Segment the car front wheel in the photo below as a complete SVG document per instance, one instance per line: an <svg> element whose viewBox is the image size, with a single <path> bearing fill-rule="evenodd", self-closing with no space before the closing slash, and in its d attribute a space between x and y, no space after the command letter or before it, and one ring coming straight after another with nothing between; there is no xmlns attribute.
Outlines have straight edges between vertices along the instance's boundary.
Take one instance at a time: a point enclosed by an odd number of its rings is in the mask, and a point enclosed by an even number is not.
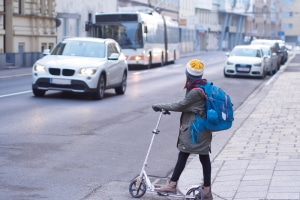
<svg viewBox="0 0 300 200"><path fill-rule="evenodd" d="M92 98L96 100L100 100L103 99L106 85L105 82L105 77L102 73L99 78L97 90L96 92L92 94Z"/></svg>
<svg viewBox="0 0 300 200"><path fill-rule="evenodd" d="M125 93L127 85L127 75L125 71L122 78L121 86L120 84L120 86L115 88L115 90L116 94L121 95Z"/></svg>
<svg viewBox="0 0 300 200"><path fill-rule="evenodd" d="M43 97L45 95L46 91L46 90L32 89L33 94L37 97Z"/></svg>
<svg viewBox="0 0 300 200"><path fill-rule="evenodd" d="M227 78L231 76L225 73L225 68L223 71L224 78L225 76Z"/></svg>

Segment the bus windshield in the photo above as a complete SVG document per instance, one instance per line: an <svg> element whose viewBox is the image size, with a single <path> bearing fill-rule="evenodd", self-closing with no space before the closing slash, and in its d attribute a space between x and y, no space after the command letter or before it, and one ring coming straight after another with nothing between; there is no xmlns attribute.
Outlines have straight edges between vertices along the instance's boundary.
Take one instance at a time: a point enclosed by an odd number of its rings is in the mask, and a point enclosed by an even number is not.
<svg viewBox="0 0 300 200"><path fill-rule="evenodd" d="M133 49L142 48L143 46L143 40L142 27L141 23L135 22L115 22L117 23L101 24L96 24L95 29L95 36L101 38L111 38L117 41L123 50L124 49L128 49L132 48Z"/></svg>

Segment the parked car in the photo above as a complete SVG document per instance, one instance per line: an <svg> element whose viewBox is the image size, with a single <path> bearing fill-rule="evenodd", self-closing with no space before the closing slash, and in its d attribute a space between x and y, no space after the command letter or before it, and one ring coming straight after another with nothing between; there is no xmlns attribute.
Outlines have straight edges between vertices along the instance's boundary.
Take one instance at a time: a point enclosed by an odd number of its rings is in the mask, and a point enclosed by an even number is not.
<svg viewBox="0 0 300 200"><path fill-rule="evenodd" d="M270 46L266 45L259 45L262 49L264 54L265 60L265 62L267 74L272 75L276 73L277 69L277 59L278 61L277 54L273 52L272 53L272 48Z"/></svg>
<svg viewBox="0 0 300 200"><path fill-rule="evenodd" d="M282 65L285 64L285 63L288 59L288 50L285 44L285 41L281 40L276 40L274 41L278 42L281 52L281 63Z"/></svg>
<svg viewBox="0 0 300 200"><path fill-rule="evenodd" d="M256 77L265 78L267 72L266 70L265 61L266 57L264 56L263 51L261 47L256 45L237 45L239 46L235 46L231 52L227 54L228 57L224 67L224 75L225 77L234 76L245 76Z"/></svg>
<svg viewBox="0 0 300 200"><path fill-rule="evenodd" d="M277 70L279 70L281 65L281 59L282 55L280 47L278 42L274 40L264 39L256 39L251 41L251 45L268 45L272 47L272 52L276 53L277 55Z"/></svg>
<svg viewBox="0 0 300 200"><path fill-rule="evenodd" d="M37 61L33 66L32 71L32 79L33 77L32 90L34 95L40 97L45 95L46 91L50 90L67 91L90 94L93 99L102 99L106 89L114 88L117 95L118 94L124 94L126 90L128 67L125 56L122 53L119 45L114 39L105 39L85 37L74 37L65 39L58 43L50 53Z"/></svg>

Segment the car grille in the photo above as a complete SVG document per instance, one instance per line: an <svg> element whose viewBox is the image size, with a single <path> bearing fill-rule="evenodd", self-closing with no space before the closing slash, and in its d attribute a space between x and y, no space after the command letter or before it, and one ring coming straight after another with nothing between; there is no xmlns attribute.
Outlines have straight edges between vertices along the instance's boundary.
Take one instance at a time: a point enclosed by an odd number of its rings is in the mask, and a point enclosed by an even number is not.
<svg viewBox="0 0 300 200"><path fill-rule="evenodd" d="M49 73L52 75L60 75L60 69L58 68L49 68Z"/></svg>
<svg viewBox="0 0 300 200"><path fill-rule="evenodd" d="M75 74L75 70L71 69L67 69L53 68L49 68L49 72L51 75L60 76L60 75L65 76L73 76Z"/></svg>
<svg viewBox="0 0 300 200"><path fill-rule="evenodd" d="M249 73L251 69L251 65L245 64L236 64L235 67L236 67L236 71L240 73Z"/></svg>
<svg viewBox="0 0 300 200"><path fill-rule="evenodd" d="M50 79L48 78L41 78L37 81L36 85L41 88L46 88L48 89L53 88L65 90L79 90L84 91L88 89L88 87L83 81L73 80L72 79L71 85L66 85L54 84L50 83Z"/></svg>

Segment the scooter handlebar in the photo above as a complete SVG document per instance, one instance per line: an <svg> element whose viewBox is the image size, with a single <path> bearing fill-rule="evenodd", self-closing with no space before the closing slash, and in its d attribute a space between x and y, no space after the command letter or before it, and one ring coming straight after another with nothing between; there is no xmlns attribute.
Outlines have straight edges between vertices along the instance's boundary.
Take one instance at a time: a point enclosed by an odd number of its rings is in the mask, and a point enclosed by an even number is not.
<svg viewBox="0 0 300 200"><path fill-rule="evenodd" d="M166 115L170 115L171 114L168 110L162 109L161 110L162 114Z"/></svg>

